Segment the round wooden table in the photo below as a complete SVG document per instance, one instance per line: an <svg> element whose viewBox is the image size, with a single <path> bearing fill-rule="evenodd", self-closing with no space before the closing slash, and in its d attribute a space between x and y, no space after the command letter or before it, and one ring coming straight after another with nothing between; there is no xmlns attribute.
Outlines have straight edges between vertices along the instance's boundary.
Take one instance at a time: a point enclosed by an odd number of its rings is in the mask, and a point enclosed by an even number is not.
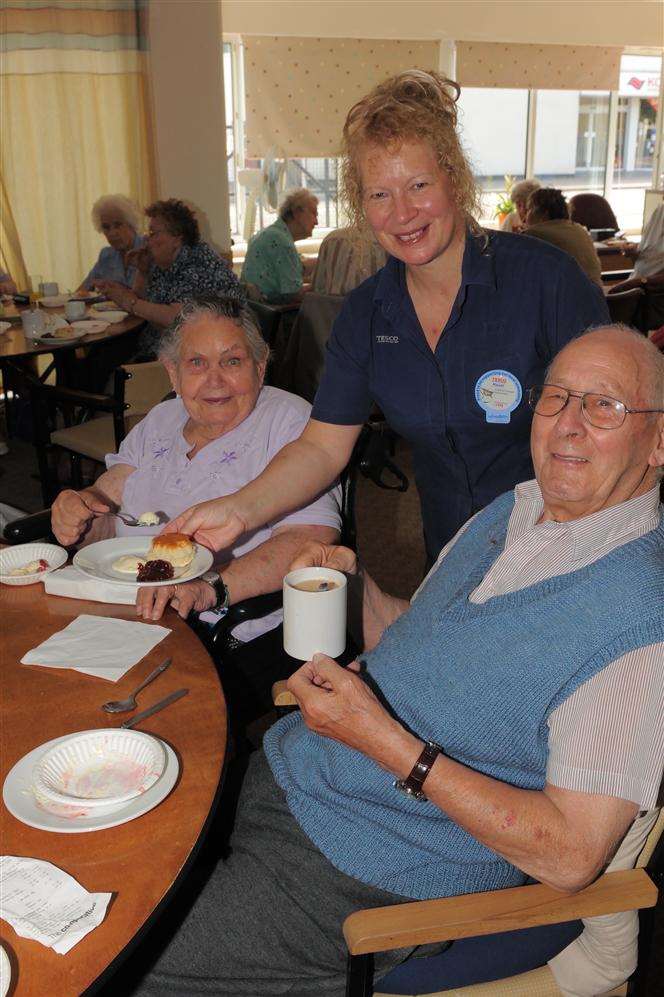
<svg viewBox="0 0 664 997"><path fill-rule="evenodd" d="M48 860L74 877L87 891L113 893L104 921L63 956L40 943L19 937L5 920L0 921L0 937L12 963L12 997L78 997L110 967L136 935L145 928L187 868L220 788L226 745L226 708L215 666L192 630L171 610L160 622L173 631L116 684L70 670L19 665L22 655L82 613L136 620L133 608L45 595L42 584L23 587L0 586L3 640L0 656L0 775L2 783L12 766L32 749L56 737L80 730L117 726L131 714L111 716L100 710L103 701L126 697L156 665L171 655L173 665L139 696L138 712L182 687L190 689L188 695L138 725L138 729L162 738L175 750L181 766L178 781L169 796L149 813L111 829L78 834L45 832L23 824L0 806L1 853Z"/></svg>
<svg viewBox="0 0 664 997"><path fill-rule="evenodd" d="M129 316L121 322L108 324L106 329L101 332L83 337L72 343L41 343L25 337L20 319L22 308L18 308L12 303L4 305L4 314L0 316L0 322L10 322L12 327L0 335L0 365L4 359L15 359L50 353L56 358L61 355L77 349L85 349L95 344L119 337L135 330L144 324L144 320L134 316ZM64 308L41 309L45 315L64 316ZM104 321L103 312L99 313L92 311L84 317Z"/></svg>

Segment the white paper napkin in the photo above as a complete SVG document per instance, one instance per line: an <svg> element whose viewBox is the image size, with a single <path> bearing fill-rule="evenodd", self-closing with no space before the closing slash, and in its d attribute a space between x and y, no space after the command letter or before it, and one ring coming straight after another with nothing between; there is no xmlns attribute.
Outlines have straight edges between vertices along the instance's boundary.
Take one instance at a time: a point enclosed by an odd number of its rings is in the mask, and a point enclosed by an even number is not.
<svg viewBox="0 0 664 997"><path fill-rule="evenodd" d="M17 856L0 856L0 916L12 926L19 936L36 940L62 954L66 953L80 940L103 921L112 893L89 893L72 877L47 861Z"/></svg>
<svg viewBox="0 0 664 997"><path fill-rule="evenodd" d="M81 571L73 565L67 565L60 569L47 573L44 580L44 588L47 593L60 596L116 604L134 605L136 601L137 586L120 584L92 578Z"/></svg>
<svg viewBox="0 0 664 997"><path fill-rule="evenodd" d="M36 664L56 668L67 668L113 681L117 681L172 631L159 625L82 614L62 630L55 633L41 644L26 653L21 660L22 665Z"/></svg>

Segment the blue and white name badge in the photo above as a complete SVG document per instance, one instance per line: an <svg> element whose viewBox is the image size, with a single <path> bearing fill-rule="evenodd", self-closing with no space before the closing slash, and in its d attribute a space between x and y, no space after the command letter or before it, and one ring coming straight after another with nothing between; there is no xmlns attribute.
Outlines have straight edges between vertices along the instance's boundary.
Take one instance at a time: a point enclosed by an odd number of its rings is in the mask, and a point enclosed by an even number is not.
<svg viewBox="0 0 664 997"><path fill-rule="evenodd" d="M475 386L475 399L480 408L485 412L487 423L509 423L511 412L517 408L521 401L523 392L520 382L511 372L504 370L491 370L481 375Z"/></svg>

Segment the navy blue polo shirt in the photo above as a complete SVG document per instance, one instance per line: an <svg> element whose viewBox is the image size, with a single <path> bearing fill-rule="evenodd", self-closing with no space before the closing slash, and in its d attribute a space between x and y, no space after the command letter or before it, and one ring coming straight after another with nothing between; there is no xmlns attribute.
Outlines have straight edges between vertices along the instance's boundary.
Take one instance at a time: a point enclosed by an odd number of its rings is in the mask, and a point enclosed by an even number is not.
<svg viewBox="0 0 664 997"><path fill-rule="evenodd" d="M411 443L428 555L433 558L470 516L515 484L533 476L529 444L531 414L527 404L527 389L543 380L546 367L565 343L587 327L611 321L602 291L587 278L570 255L539 240L501 232L488 232L488 241L468 232L463 257L461 287L434 353L428 346L407 289L404 263L390 257L384 268L349 294L327 344L325 367L311 417L335 425L359 425L367 419L373 400L379 405L392 428ZM485 376L494 371L507 372L507 392L523 394L507 422L491 422L476 398L493 400Z"/></svg>

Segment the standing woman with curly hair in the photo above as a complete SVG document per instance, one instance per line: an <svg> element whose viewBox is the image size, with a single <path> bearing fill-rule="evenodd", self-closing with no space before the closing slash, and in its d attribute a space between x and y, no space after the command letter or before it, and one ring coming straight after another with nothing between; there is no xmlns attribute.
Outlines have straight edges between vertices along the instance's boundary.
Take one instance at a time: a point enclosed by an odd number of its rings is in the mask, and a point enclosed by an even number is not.
<svg viewBox="0 0 664 997"><path fill-rule="evenodd" d="M197 506L176 520L179 527L216 546L226 544L240 524L255 526L324 489L346 464L373 402L378 403L391 426L412 445L428 557L431 561L468 518L503 492L533 475L529 451L530 415L525 400L528 387L541 382L548 363L567 341L589 325L609 321L603 296L566 255L543 243L536 248L509 233L483 231L477 222L478 190L457 133L458 85L435 72L410 70L380 84L350 110L343 130L343 190L351 223L370 228L388 256L386 266L349 295L328 342L326 365L310 420L300 439L282 450L259 478L232 497Z"/></svg>

